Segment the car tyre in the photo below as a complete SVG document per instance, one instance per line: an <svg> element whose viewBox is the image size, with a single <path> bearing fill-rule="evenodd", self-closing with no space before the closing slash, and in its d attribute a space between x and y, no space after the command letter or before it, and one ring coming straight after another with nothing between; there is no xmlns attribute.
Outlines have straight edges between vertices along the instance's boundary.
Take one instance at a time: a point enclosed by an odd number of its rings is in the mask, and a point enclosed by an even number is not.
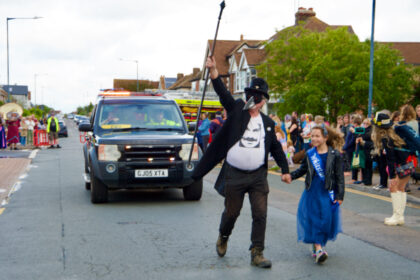
<svg viewBox="0 0 420 280"><path fill-rule="evenodd" d="M91 202L95 204L100 203L106 203L108 200L108 193L107 186L98 179L95 175L92 166L90 166L91 182L90 186L91 192Z"/></svg>
<svg viewBox="0 0 420 280"><path fill-rule="evenodd" d="M203 183L202 178L201 180L195 181L191 184L183 188L183 193L185 201L186 200L193 201L197 201L201 199L203 188Z"/></svg>

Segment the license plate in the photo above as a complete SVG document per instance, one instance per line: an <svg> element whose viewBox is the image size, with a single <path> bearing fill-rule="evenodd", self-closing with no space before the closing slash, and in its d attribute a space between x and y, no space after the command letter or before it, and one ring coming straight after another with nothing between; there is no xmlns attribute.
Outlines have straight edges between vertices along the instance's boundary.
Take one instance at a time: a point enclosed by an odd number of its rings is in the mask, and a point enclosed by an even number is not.
<svg viewBox="0 0 420 280"><path fill-rule="evenodd" d="M152 169L150 170L135 170L135 178L157 178L168 177L168 170L166 169Z"/></svg>

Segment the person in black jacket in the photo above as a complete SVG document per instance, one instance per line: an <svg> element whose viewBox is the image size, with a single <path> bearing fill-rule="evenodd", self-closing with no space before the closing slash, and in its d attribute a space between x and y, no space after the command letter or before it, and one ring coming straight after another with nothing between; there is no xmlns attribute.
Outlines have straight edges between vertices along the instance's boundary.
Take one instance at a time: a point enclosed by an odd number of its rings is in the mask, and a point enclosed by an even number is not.
<svg viewBox="0 0 420 280"><path fill-rule="evenodd" d="M405 141L397 135L393 127L393 122L388 115L381 112L378 112L372 122L374 125L374 130L372 135L372 139L376 149L380 151L385 150L386 159L390 181L390 190L393 210L393 214L390 218L385 218L384 223L392 226L404 224L404 213L406 205L407 195L405 191L405 187L411 177L409 176L415 172L415 166L409 159L411 152Z"/></svg>
<svg viewBox="0 0 420 280"><path fill-rule="evenodd" d="M214 57L209 57L205 65L209 69L214 89L219 96L221 103L227 112L227 118L200 161L194 171L193 178L198 179L203 177L221 161L225 160L221 171L216 182L215 188L225 197L225 208L221 218L219 230L219 235L216 245L216 250L219 256L223 257L226 253L228 239L241 210L245 194L248 193L251 206L253 220L251 238L251 264L258 267L267 268L271 267L271 262L263 256L265 236L267 209L267 198L269 190L267 179L267 168L268 154L271 154L282 171L282 178L287 182L291 182L287 161L281 145L277 140L275 133L275 122L259 111L269 98L267 82L260 78L253 78L250 87L245 88L246 98L248 102L252 96L256 104L248 109L243 107L247 104L241 99L235 100L226 88L219 76Z"/></svg>
<svg viewBox="0 0 420 280"><path fill-rule="evenodd" d="M368 186L372 185L373 168L373 164L371 152L373 151L374 146L371 137L372 132L371 119L367 118L363 120L364 133L360 135L356 138L356 144L357 144L361 145L361 149L362 148L365 155L365 166L362 170L362 181L364 185Z"/></svg>
<svg viewBox="0 0 420 280"><path fill-rule="evenodd" d="M298 241L311 244L312 251L312 255L315 259L316 263L322 263L327 259L328 255L323 246L325 246L328 240L335 240L337 234L342 231L341 226L339 206L342 202L344 198L344 176L342 158L339 151L344 141L338 132L324 125L317 125L312 128L311 137L313 148L307 151L305 158L300 168L295 171L291 174L293 181L306 174L305 183L305 189L300 199L297 216L297 227Z"/></svg>

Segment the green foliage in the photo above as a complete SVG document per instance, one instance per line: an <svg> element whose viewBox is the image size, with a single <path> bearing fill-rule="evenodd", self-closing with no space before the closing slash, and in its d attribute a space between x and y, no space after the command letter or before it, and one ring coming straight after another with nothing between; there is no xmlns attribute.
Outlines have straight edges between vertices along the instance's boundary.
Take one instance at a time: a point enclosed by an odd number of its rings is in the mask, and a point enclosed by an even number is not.
<svg viewBox="0 0 420 280"><path fill-rule="evenodd" d="M94 107L94 106L91 101L90 104L86 106L81 106L77 107L77 111L76 109L78 115L83 115L88 116L92 111Z"/></svg>
<svg viewBox="0 0 420 280"><path fill-rule="evenodd" d="M370 41L360 42L356 36L350 33L344 28L322 32L311 32L299 26L281 31L277 40L272 41L266 45L268 56L266 62L257 67L259 77L266 77L274 98L278 98L285 101L277 103L275 107L281 115L292 111L307 112L316 115L325 115L329 118L335 119L338 115L360 109L367 111L368 101L369 77ZM373 101L379 109L386 108L393 111L406 102L412 96L414 83L412 67L405 65L399 52L387 45L375 43Z"/></svg>
<svg viewBox="0 0 420 280"><path fill-rule="evenodd" d="M40 106L33 107L29 109L24 109L22 114L24 117L28 116L33 115L38 119L40 119L48 115L53 109L45 105L38 105Z"/></svg>

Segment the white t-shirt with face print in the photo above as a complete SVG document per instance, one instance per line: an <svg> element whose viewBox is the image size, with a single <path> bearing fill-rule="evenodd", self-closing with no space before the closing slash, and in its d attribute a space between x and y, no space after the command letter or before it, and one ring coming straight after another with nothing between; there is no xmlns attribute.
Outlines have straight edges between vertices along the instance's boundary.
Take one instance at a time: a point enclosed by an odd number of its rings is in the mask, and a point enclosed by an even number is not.
<svg viewBox="0 0 420 280"><path fill-rule="evenodd" d="M256 117L251 117L246 129L241 139L233 146L228 151L226 160L232 166L242 170L254 170L259 168L264 164L265 150L265 134L264 127L261 115L260 114Z"/></svg>

